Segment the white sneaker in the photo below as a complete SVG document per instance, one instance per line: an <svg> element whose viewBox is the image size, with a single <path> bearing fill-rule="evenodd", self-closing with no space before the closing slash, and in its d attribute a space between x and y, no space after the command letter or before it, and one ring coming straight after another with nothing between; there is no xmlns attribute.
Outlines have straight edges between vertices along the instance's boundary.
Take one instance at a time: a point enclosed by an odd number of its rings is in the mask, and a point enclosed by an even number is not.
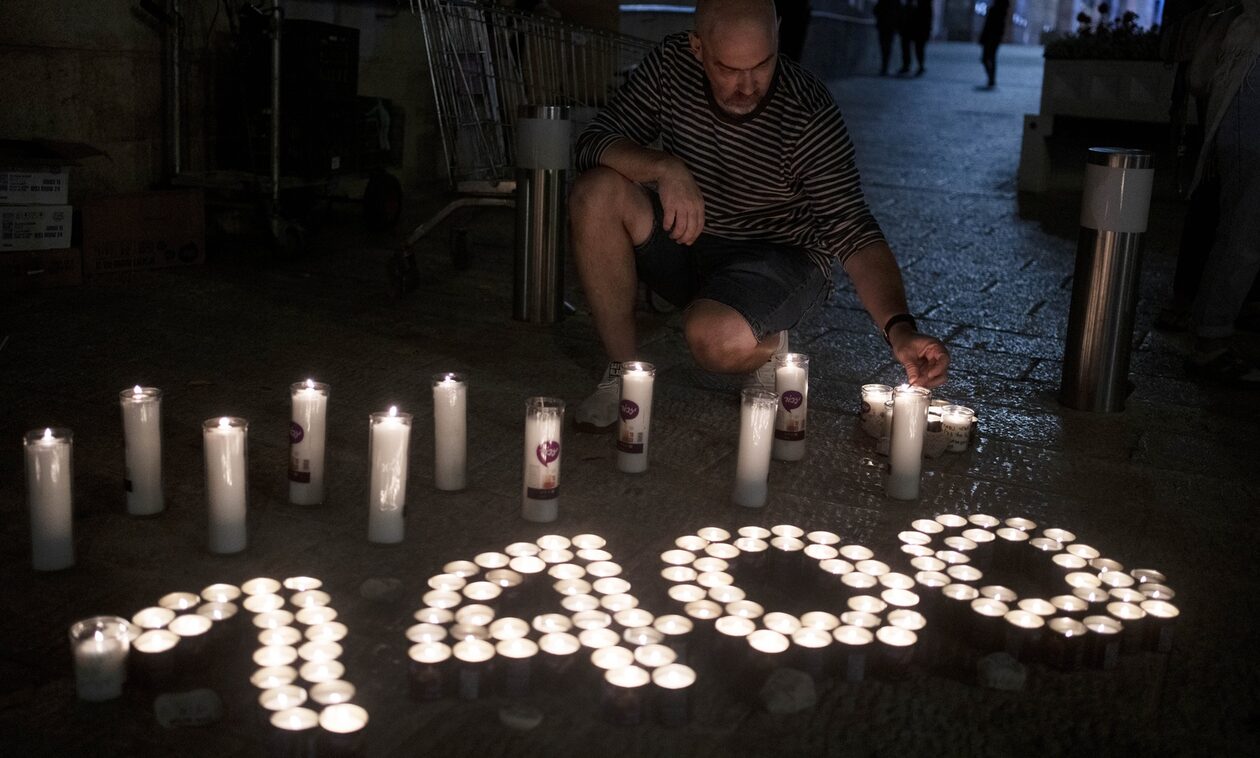
<svg viewBox="0 0 1260 758"><path fill-rule="evenodd" d="M595 391L578 405L574 413L574 424L579 431L596 433L608 431L614 427L619 417L620 395L620 364L610 363L606 368L603 376Z"/></svg>
<svg viewBox="0 0 1260 758"><path fill-rule="evenodd" d="M773 393L776 389L775 363L772 356L768 361L754 371L744 376L743 389L758 389ZM789 351L789 343L788 330L779 333L780 337L779 347L773 352L780 353Z"/></svg>

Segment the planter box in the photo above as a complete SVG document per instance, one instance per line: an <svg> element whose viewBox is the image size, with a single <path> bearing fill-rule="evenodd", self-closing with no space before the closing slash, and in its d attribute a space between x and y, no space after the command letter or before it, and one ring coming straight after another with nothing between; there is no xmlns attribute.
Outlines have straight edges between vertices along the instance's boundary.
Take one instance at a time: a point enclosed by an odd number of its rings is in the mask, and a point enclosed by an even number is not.
<svg viewBox="0 0 1260 758"><path fill-rule="evenodd" d="M1046 59L1044 65L1040 110L1041 117L1066 116L1100 119L1162 123L1168 122L1173 80L1172 70L1160 61L1097 60L1074 60Z"/></svg>

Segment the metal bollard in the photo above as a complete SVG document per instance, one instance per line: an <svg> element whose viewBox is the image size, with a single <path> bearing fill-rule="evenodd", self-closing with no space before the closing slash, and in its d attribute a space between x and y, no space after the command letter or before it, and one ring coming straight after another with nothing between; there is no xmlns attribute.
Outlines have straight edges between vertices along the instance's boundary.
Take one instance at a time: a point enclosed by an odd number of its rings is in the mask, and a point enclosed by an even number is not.
<svg viewBox="0 0 1260 758"><path fill-rule="evenodd" d="M554 323L563 315L563 296L564 239L567 232L566 177L570 162L570 126L567 107L558 106L525 105L520 108L517 124L517 167L516 228L513 297L513 315L515 319L535 323Z"/></svg>
<svg viewBox="0 0 1260 758"><path fill-rule="evenodd" d="M1142 244L1147 225L1153 179L1152 156L1148 151L1121 148L1090 148L1088 152L1075 270L1059 397L1061 404L1074 409L1098 412L1122 411L1128 391L1128 376Z"/></svg>

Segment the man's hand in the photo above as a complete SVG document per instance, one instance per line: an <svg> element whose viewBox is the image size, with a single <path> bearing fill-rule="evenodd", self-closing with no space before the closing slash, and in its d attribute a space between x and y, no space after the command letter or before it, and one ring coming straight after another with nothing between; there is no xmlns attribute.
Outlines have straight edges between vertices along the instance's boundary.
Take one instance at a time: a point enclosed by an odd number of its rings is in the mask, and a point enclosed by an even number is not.
<svg viewBox="0 0 1260 758"><path fill-rule="evenodd" d="M657 181L657 188L663 211L663 227L674 241L690 246L698 237L704 228L704 199L690 171L680 159L668 157Z"/></svg>
<svg viewBox="0 0 1260 758"><path fill-rule="evenodd" d="M908 324L897 324L889 335L894 355L906 370L908 384L932 389L944 383L949 363L949 353L945 346L936 338L911 330Z"/></svg>

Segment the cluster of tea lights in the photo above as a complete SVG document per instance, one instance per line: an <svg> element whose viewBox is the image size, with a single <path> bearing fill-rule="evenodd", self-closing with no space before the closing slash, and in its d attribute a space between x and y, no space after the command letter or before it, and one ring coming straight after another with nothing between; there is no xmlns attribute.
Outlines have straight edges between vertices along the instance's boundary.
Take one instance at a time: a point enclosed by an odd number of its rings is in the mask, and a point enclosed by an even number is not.
<svg viewBox="0 0 1260 758"><path fill-rule="evenodd" d="M707 527L675 540L675 547L662 553L662 577L674 583L667 592L697 625L710 625L718 642L756 652L763 667L782 659L822 680L838 672L851 683L863 679L869 652L876 651L881 669L895 676L905 672L926 620L918 610L919 599L914 578L891 570L887 564L875 559L872 549L856 544L840 545L841 537L830 531L806 531L794 525L777 525L767 529L757 526L740 527L734 535L720 527ZM801 580L800 569L814 563L819 571L814 578L828 589L847 594L846 609L838 615L826 610L809 611L798 616L766 609L735 584L729 569L736 560L749 562L755 567L766 565L772 575L783 581Z"/></svg>
<svg viewBox="0 0 1260 758"><path fill-rule="evenodd" d="M453 695L469 701L495 691L512 699L596 672L602 677L601 714L612 723L630 725L640 723L652 712L663 725L674 726L688 722L690 691L696 673L684 663L686 637L693 623L683 615L655 616L642 608L599 535L583 534L570 538L555 534L506 546L502 552L487 552L443 565L443 572L430 578L413 626L408 628L411 697L422 701ZM526 614L546 605L543 598L559 596L562 613L544 613L527 618L511 615L518 610ZM587 658L593 666L579 665L578 658Z"/></svg>
<svg viewBox="0 0 1260 758"><path fill-rule="evenodd" d="M285 755L313 755L317 744L327 745L332 752L355 752L368 719L367 711L355 703L356 687L344 679L341 642L347 633L319 579L299 575L280 581L265 577L252 578L239 586L223 583L210 584L199 593L174 591L161 597L156 605L138 610L129 621L115 618L112 626L98 617L79 622L71 628L79 698L96 701L119 697L129 668L132 680L145 689L160 692L205 669L211 656L230 654L240 647L245 635L257 638L251 659L258 667L249 679L260 691L258 702L263 720L273 728L269 737ZM232 622L242 609L252 614L252 628ZM105 637L111 628L121 629L121 645ZM95 629L91 637L74 642L76 630Z"/></svg>
<svg viewBox="0 0 1260 758"><path fill-rule="evenodd" d="M1128 569L1118 561L1102 556L1098 549L1077 541L1075 533L1059 528L1039 529L1034 521L1017 517L1001 520L985 514L970 515L944 514L911 522L911 529L899 534L903 552L911 555L917 583L940 590L933 605L938 605L943 629L965 633L980 649L1003 649L1022 660L1039 660L1068 671L1087 664L1099 668L1112 668L1121 650L1170 652L1178 609L1171 601L1176 595L1161 572L1151 569ZM1008 586L984 583L986 571L1016 572L1036 579L1041 588L1062 582L1056 595L1022 598Z"/></svg>
<svg viewBox="0 0 1260 758"><path fill-rule="evenodd" d="M934 458L944 452L963 452L970 447L976 416L974 410L933 397L928 389L904 384L895 388L882 384L865 384L861 389L860 426L866 434L879 440L879 452L889 456L889 475L885 486L889 497L902 500L918 499L923 456Z"/></svg>

